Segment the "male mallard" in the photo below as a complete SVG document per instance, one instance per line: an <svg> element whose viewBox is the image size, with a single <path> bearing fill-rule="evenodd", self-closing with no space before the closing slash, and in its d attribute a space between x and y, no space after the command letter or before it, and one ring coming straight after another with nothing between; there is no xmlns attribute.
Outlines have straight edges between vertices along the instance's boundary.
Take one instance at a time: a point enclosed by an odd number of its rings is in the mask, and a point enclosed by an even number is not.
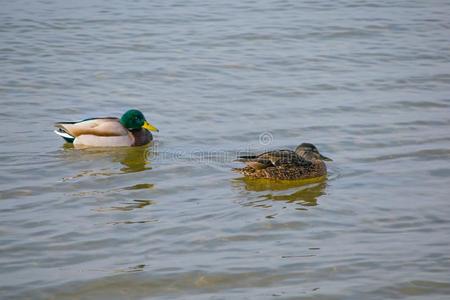
<svg viewBox="0 0 450 300"><path fill-rule="evenodd" d="M153 138L152 134L148 131L158 131L158 129L147 122L141 111L132 109L123 114L121 118L109 117L92 118L77 122L61 122L55 123L56 130L54 132L65 139L67 142L72 143L76 146L93 147L107 147L130 146L140 146L149 143Z"/></svg>
<svg viewBox="0 0 450 300"><path fill-rule="evenodd" d="M289 150L279 150L266 152L258 155L240 156L236 161L245 162L247 166L243 168L235 168L234 170L246 176L256 178L263 178L283 180L294 180L320 177L328 174L324 160L331 161L331 159L321 155L315 146L309 143L303 143L296 148L295 151Z"/></svg>

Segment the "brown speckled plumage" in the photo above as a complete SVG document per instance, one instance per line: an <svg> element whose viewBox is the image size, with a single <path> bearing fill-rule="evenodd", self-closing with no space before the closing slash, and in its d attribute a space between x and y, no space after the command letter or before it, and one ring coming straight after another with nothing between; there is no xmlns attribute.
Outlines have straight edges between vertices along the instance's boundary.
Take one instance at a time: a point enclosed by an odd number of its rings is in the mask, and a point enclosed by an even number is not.
<svg viewBox="0 0 450 300"><path fill-rule="evenodd" d="M304 143L298 147L295 152L290 150L281 150L268 152L257 155L242 156L237 160L247 164L247 166L243 168L235 168L233 170L251 178L262 178L282 180L294 180L320 177L327 174L327 169L323 160L330 160L330 159L320 154L315 146L311 144Z"/></svg>

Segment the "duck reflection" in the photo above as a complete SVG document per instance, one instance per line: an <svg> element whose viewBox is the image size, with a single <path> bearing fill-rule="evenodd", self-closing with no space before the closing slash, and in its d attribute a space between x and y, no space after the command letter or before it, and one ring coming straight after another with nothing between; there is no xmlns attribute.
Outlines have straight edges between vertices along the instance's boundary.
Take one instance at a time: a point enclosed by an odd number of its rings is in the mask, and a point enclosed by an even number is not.
<svg viewBox="0 0 450 300"><path fill-rule="evenodd" d="M75 149L72 144L65 144L63 147L66 158L73 160L90 160L95 161L108 159L115 163L119 163L123 166L119 169L123 173L131 173L140 172L151 169L150 164L150 160L155 154L152 148L147 146L135 147L105 148L95 148ZM104 172L93 174L87 172L91 175L111 175L116 173L109 174Z"/></svg>
<svg viewBox="0 0 450 300"><path fill-rule="evenodd" d="M133 202L128 202L123 204L119 206L114 206L106 208L98 208L94 210L98 212L121 211L125 212L127 211L131 211L136 209L140 209L144 208L149 205L154 205L155 203L154 201L150 200L133 200Z"/></svg>
<svg viewBox="0 0 450 300"><path fill-rule="evenodd" d="M318 203L318 198L325 194L326 186L326 176L312 179L302 180L285 181L265 179L255 179L246 177L235 179L236 184L247 191L260 192L259 200L258 200L248 204L261 207L261 201L282 201L288 203L293 203L305 206L316 206Z"/></svg>
<svg viewBox="0 0 450 300"><path fill-rule="evenodd" d="M147 266L144 264L140 264L135 266L134 266L126 268L127 269L119 269L114 272L118 273L124 273L141 272L145 270L143 269Z"/></svg>
<svg viewBox="0 0 450 300"><path fill-rule="evenodd" d="M146 198L151 194L150 190L154 189L154 184L146 181L148 176L141 174L129 174L150 170L150 159L155 153L147 146L128 148L94 148L76 149L71 146L65 146L62 155L66 169L71 172L76 172L74 176L63 177L63 182L74 182L65 186L74 193L66 194L70 197L88 199L93 208L91 210L96 213L110 215L115 220L105 223L109 225L140 224L157 222L157 220L148 217L148 212L142 213L156 203L152 200ZM69 163L70 167L66 168Z"/></svg>
<svg viewBox="0 0 450 300"><path fill-rule="evenodd" d="M130 173L139 172L151 169L149 165L149 157L152 153L150 152L148 147L144 146L142 147L124 148L122 153L118 154L113 158L113 162L118 161L124 166L120 170L125 173Z"/></svg>

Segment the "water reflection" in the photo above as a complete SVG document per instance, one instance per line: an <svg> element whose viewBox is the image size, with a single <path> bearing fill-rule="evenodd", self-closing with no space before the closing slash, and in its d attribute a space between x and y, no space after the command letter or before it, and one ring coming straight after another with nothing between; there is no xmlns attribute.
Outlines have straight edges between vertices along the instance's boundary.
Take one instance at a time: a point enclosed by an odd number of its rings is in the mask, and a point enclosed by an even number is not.
<svg viewBox="0 0 450 300"><path fill-rule="evenodd" d="M327 185L326 181L326 177L317 178L305 180L285 181L281 181L265 179L256 179L244 177L233 180L238 187L246 189L246 191L259 192L259 200L249 201L246 205L261 207L269 207L271 206L260 202L275 201L283 201L287 203L293 203L305 206L314 206L318 205L318 198L321 196L326 194L325 190Z"/></svg>
<svg viewBox="0 0 450 300"><path fill-rule="evenodd" d="M99 212L118 211L130 211L146 207L146 206L155 204L155 201L149 200L133 200L133 202L122 203L124 204L120 206L116 206L105 208L100 208L94 209Z"/></svg>
<svg viewBox="0 0 450 300"><path fill-rule="evenodd" d="M156 155L152 147L147 146L137 147L104 148L93 148L77 149L71 144L65 144L63 147L64 152L63 153L64 159L70 161L95 161L108 160L114 163L118 163L121 165L120 172L114 171L109 168L104 168L96 170L84 170L74 176L68 178L64 178L65 180L70 179L87 176L108 176L123 173L133 173L140 172L151 169L150 164L150 159Z"/></svg>
<svg viewBox="0 0 450 300"><path fill-rule="evenodd" d="M123 152L113 157L113 162L119 161L124 167L120 170L126 173L139 172L151 169L149 165L149 157L155 153L149 151L149 147L144 146L142 147L135 147L123 149Z"/></svg>
<svg viewBox="0 0 450 300"><path fill-rule="evenodd" d="M135 190L146 189L150 189L154 187L154 184L143 183L141 184L135 184L135 185L123 188L125 190Z"/></svg>
<svg viewBox="0 0 450 300"><path fill-rule="evenodd" d="M77 149L70 145L64 145L61 159L65 168L73 171L77 175L64 177L63 181L76 180L76 184L66 187L75 193L69 194L69 198L84 198L93 206L92 211L106 216L115 214L114 221L110 221L110 217L106 217L109 222L103 223L111 225L155 223L159 220L148 217L148 213L143 217L141 211L155 204L153 200L146 199L154 185L146 180L142 182L143 176L124 176L151 169L150 164L150 158L154 155L153 148L149 146L128 148L93 148ZM116 220L117 216L121 220Z"/></svg>
<svg viewBox="0 0 450 300"><path fill-rule="evenodd" d="M140 272L144 271L144 269L146 265L144 264L140 264L135 266L134 266L126 268L127 269L119 269L114 272L116 273L127 273Z"/></svg>

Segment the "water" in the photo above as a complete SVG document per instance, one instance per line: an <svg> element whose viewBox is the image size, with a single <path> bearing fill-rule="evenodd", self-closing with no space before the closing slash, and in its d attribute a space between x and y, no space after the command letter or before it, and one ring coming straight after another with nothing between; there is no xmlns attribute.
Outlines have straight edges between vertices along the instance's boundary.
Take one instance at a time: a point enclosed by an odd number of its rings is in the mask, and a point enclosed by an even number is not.
<svg viewBox="0 0 450 300"><path fill-rule="evenodd" d="M450 57L448 48L450 3L446 1L138 1L94 1L4 1L0 15L0 123L0 298L11 299L446 299L450 293L449 195L450 160ZM52 133L52 122L101 115L119 115L129 108L138 108L161 130L154 145L142 148L107 150L75 150ZM236 152L294 147L305 141L315 143L324 155L332 157L327 181L283 185L242 179L230 169L240 165L232 161Z"/></svg>

